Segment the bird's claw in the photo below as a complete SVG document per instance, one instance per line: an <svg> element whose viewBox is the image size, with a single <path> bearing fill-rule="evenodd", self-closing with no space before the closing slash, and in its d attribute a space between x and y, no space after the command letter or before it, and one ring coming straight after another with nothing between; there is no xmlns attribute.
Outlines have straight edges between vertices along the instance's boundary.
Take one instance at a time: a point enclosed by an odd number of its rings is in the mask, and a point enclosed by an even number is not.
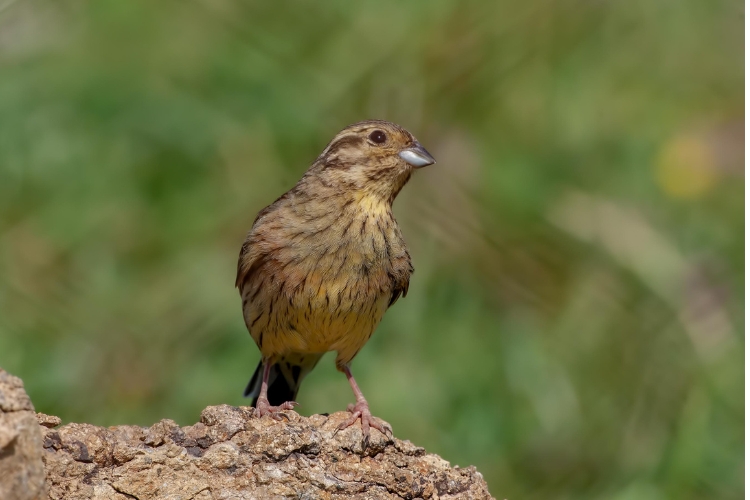
<svg viewBox="0 0 750 500"><path fill-rule="evenodd" d="M298 404L297 402L291 401L283 403L277 406L271 406L267 400L263 400L259 398L256 404L256 407L254 411L254 416L260 418L266 415L270 416L274 420L280 421L283 419L289 420L289 417L285 414L280 412L288 410L293 410Z"/></svg>
<svg viewBox="0 0 750 500"><path fill-rule="evenodd" d="M338 425L334 432L334 436L341 430L345 429L353 425L359 418L361 422L363 449L367 448L369 444L370 432L371 427L376 429L389 439L393 439L393 433L390 425L378 418L373 416L370 411L369 406L366 402L360 402L348 405L347 409L351 414L347 420Z"/></svg>

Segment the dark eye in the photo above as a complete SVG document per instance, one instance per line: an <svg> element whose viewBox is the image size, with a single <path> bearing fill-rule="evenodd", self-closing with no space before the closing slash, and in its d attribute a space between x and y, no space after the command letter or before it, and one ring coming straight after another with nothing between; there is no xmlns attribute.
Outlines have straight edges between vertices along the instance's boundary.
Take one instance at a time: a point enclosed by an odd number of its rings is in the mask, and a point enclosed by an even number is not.
<svg viewBox="0 0 750 500"><path fill-rule="evenodd" d="M375 130L369 135L369 139L374 142L378 144L381 144L385 142L387 138L385 133L383 131L379 130Z"/></svg>

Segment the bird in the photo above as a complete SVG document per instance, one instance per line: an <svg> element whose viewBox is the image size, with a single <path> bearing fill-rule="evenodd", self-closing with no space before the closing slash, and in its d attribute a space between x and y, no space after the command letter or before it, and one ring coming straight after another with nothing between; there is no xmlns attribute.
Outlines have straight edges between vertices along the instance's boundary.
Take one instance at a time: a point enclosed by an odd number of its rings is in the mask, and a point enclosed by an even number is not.
<svg viewBox="0 0 750 500"><path fill-rule="evenodd" d="M292 409L301 383L326 352L336 351L335 367L346 376L355 396L355 403L348 406L349 417L338 426L337 431L352 426L359 418L364 442L368 443L371 426L386 435L392 435L391 427L372 415L367 401L352 375L351 362L372 335L387 309L408 292L410 279L414 269L401 230L392 213L393 201L416 169L434 164L435 160L410 132L396 124L381 120L366 120L348 126L335 136L292 188L258 213L240 251L235 285L241 296L244 321L261 354L261 359L243 395L253 398L254 415L281 419L283 411Z"/></svg>

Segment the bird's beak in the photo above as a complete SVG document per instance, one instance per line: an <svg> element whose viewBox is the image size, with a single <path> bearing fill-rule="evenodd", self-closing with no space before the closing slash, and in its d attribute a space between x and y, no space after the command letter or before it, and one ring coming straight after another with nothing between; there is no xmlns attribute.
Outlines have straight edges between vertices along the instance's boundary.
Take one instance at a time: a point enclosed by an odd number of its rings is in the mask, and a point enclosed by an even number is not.
<svg viewBox="0 0 750 500"><path fill-rule="evenodd" d="M430 154L422 145L415 141L412 146L401 151L398 155L406 162L414 167L418 168L434 164L435 160Z"/></svg>

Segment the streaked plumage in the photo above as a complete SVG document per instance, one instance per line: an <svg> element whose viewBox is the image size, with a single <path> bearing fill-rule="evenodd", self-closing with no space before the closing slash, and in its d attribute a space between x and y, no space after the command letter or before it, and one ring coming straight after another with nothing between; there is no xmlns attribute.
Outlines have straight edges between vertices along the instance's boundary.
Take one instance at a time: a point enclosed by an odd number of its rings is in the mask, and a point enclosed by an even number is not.
<svg viewBox="0 0 750 500"><path fill-rule="evenodd" d="M371 336L388 307L407 292L413 269L408 251L391 209L394 198L409 179L414 168L435 162L409 132L394 124L382 120L356 123L337 134L296 185L259 213L241 249L236 284L240 291L246 325L262 354L262 361L245 394L255 396L258 409L265 404L260 400L263 362L269 364L269 402L273 407L293 399L302 380L326 351L337 351L336 367L348 373L348 365Z"/></svg>

